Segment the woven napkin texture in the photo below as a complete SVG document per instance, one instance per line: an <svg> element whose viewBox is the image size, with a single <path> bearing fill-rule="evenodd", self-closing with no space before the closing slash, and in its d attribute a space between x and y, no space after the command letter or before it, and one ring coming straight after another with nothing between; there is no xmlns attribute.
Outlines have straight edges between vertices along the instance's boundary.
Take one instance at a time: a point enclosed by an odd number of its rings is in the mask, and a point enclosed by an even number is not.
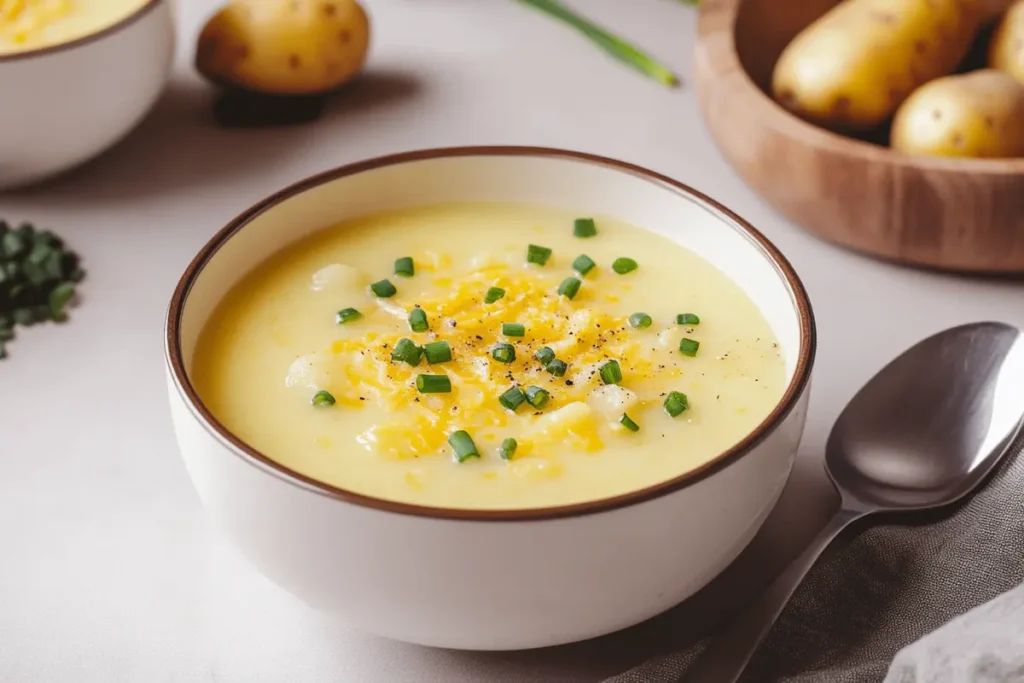
<svg viewBox="0 0 1024 683"><path fill-rule="evenodd" d="M1024 448L1024 442L1018 439L1007 462L976 495L952 511L911 520L889 518L879 525L856 526L834 544L807 576L741 680L746 683L1024 683L1024 611L1018 607L1024 597L1019 590L942 628L950 621L996 598L1024 581L1024 457L1017 457ZM706 645L703 641L654 658L604 683L676 683ZM999 638L981 638L982 629L1003 635Z"/></svg>

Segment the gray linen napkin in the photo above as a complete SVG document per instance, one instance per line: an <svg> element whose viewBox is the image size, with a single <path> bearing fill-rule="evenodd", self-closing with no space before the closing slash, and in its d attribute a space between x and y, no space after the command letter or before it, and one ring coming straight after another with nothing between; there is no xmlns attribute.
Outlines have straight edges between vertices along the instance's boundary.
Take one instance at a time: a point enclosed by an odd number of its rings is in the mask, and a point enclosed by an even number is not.
<svg viewBox="0 0 1024 683"><path fill-rule="evenodd" d="M1024 586L1002 596L1024 580L1024 457L1013 457L972 499L949 514L918 519L912 524L860 527L834 544L809 574L748 669L744 683L1024 683ZM653 659L604 683L675 683L704 648L706 640ZM1018 455L1024 447L1019 440L1013 451Z"/></svg>

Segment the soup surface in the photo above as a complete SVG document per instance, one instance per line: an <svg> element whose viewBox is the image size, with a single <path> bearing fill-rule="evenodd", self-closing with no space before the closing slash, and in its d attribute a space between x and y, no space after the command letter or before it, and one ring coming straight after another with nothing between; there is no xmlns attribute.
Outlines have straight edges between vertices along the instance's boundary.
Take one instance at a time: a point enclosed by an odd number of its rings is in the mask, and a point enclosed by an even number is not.
<svg viewBox="0 0 1024 683"><path fill-rule="evenodd" d="M526 205L459 204L426 207L354 220L317 234L277 254L234 287L217 308L198 340L191 376L202 400L227 428L268 457L315 480L379 498L440 507L510 509L566 504L616 495L664 481L701 466L743 438L769 414L784 392L786 375L780 347L759 310L732 280L695 254L654 233L602 217L580 222L580 238L574 215L557 209Z"/></svg>
<svg viewBox="0 0 1024 683"><path fill-rule="evenodd" d="M100 31L124 19L145 5L148 0L0 0L0 55L16 53L69 42Z"/></svg>

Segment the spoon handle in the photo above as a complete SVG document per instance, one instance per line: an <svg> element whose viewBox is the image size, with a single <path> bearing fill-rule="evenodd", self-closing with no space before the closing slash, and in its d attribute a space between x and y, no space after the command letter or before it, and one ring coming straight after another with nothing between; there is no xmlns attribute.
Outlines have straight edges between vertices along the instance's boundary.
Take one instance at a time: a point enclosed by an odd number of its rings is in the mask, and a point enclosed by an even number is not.
<svg viewBox="0 0 1024 683"><path fill-rule="evenodd" d="M840 509L819 533L804 552L796 558L746 610L715 638L681 680L687 683L735 683L742 674L753 655L765 638L795 591L822 552L836 536L852 522L863 516L864 512Z"/></svg>

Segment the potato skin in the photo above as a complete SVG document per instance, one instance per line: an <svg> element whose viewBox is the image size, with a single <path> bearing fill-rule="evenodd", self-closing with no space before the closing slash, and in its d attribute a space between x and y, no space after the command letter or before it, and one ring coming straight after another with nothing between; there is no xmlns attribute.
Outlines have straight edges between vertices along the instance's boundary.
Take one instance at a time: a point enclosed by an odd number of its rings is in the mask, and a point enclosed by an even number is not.
<svg viewBox="0 0 1024 683"><path fill-rule="evenodd" d="M1018 0L1007 11L998 24L993 34L989 47L989 66L1005 72L1024 84L1024 0Z"/></svg>
<svg viewBox="0 0 1024 683"><path fill-rule="evenodd" d="M886 121L909 94L924 83L952 72L968 50L986 12L976 0L845 0L798 34L782 53L774 69L772 88L773 96L784 107L800 117L830 129L846 132L870 129Z"/></svg>
<svg viewBox="0 0 1024 683"><path fill-rule="evenodd" d="M369 19L363 7L355 0L232 0L208 20L198 38L195 63L197 70L209 80L219 85L237 87L256 92L280 95L303 95L323 93L339 87L357 74L364 65L369 43Z"/></svg>
<svg viewBox="0 0 1024 683"><path fill-rule="evenodd" d="M1024 85L1001 71L987 69L937 79L916 90L898 110L893 123L891 142L893 148L907 153L944 156L988 158L1024 157Z"/></svg>

